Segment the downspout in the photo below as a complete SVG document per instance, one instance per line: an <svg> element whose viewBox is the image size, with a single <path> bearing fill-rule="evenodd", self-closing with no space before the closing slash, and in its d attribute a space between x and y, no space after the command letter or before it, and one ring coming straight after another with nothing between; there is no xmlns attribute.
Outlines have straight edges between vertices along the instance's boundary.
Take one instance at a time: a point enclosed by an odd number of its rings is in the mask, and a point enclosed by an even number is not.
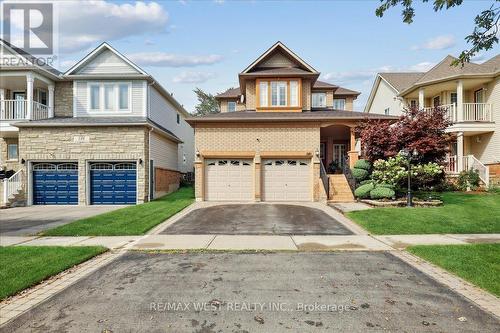
<svg viewBox="0 0 500 333"><path fill-rule="evenodd" d="M151 198L155 199L154 198L154 189L152 189L150 188L152 183L151 180L152 175L151 174L151 169L150 165L151 157L151 133L155 130L153 129L155 128L151 127L148 132L148 159L147 163L148 167L148 187L149 191L148 196L148 201L152 200ZM152 196L151 194L152 192Z"/></svg>

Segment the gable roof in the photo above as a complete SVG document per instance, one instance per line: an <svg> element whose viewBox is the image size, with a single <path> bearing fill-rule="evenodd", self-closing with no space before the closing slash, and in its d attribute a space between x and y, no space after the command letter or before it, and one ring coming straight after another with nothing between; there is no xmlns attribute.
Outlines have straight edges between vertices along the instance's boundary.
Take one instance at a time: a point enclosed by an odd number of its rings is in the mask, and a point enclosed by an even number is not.
<svg viewBox="0 0 500 333"><path fill-rule="evenodd" d="M500 71L500 53L492 58L481 64L481 66L485 67L492 71L492 72L496 72Z"/></svg>
<svg viewBox="0 0 500 333"><path fill-rule="evenodd" d="M241 94L240 88L238 87L236 88L230 88L228 89L224 92L216 95L215 98L238 98Z"/></svg>
<svg viewBox="0 0 500 333"><path fill-rule="evenodd" d="M317 74L320 74L316 70L297 55L291 50L282 43L283 42L278 41L254 61L246 68L240 74L245 74L250 72L254 69L260 64L271 56L276 52L282 52L286 56L295 61L299 66L301 68L306 72Z"/></svg>
<svg viewBox="0 0 500 333"><path fill-rule="evenodd" d="M65 72L64 75L74 75L78 70L83 68L87 65L99 55L106 50L111 52L118 57L127 64L133 68L138 72L143 75L148 75L147 73L127 58L107 43L104 42L96 48L81 60Z"/></svg>
<svg viewBox="0 0 500 333"><path fill-rule="evenodd" d="M420 78L426 74L423 72L394 72L390 73L379 73L377 74L392 87L398 93L406 89L412 85L420 79Z"/></svg>
<svg viewBox="0 0 500 333"><path fill-rule="evenodd" d="M317 80L318 81L315 81L312 88L315 89L334 89L339 88L339 86L325 82Z"/></svg>
<svg viewBox="0 0 500 333"><path fill-rule="evenodd" d="M357 96L361 94L361 92L356 91L341 87L338 87L334 92L334 96L339 95L350 95Z"/></svg>
<svg viewBox="0 0 500 333"><path fill-rule="evenodd" d="M463 64L463 66L453 66L452 63L458 59L450 55L448 55L440 62L423 75L420 79L415 82L415 84L419 84L462 74L480 74L489 72L488 69L478 64L468 62Z"/></svg>

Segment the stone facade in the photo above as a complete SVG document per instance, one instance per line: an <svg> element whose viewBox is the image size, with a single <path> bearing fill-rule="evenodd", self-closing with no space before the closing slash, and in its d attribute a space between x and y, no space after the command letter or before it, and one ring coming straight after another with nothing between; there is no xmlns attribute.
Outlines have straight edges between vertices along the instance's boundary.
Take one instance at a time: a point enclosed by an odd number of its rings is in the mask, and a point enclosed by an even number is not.
<svg viewBox="0 0 500 333"><path fill-rule="evenodd" d="M155 198L157 198L164 195L175 191L179 188L181 173L176 171L155 167Z"/></svg>
<svg viewBox="0 0 500 333"><path fill-rule="evenodd" d="M8 149L8 144L18 143L18 139L16 138L0 138L0 169L2 169L18 171L22 166L19 161L20 161L20 159L16 160L9 160L8 158L8 154L7 147Z"/></svg>
<svg viewBox="0 0 500 333"><path fill-rule="evenodd" d="M149 157L148 128L144 126L126 127L110 127L43 127L19 128L19 145L20 157L28 162L57 161L69 161L78 162L79 166L78 184L79 186L78 201L80 205L90 204L87 200L88 175L88 161L143 161L137 165L137 192L138 203L142 203L148 200L148 183ZM25 168L30 164L26 163Z"/></svg>
<svg viewBox="0 0 500 333"><path fill-rule="evenodd" d="M246 98L245 102L247 110L255 110L256 108L257 103L256 98L256 81L254 80L247 80L246 83Z"/></svg>
<svg viewBox="0 0 500 333"><path fill-rule="evenodd" d="M54 97L54 113L55 117L73 117L73 81L64 81L62 82L56 82L55 86Z"/></svg>

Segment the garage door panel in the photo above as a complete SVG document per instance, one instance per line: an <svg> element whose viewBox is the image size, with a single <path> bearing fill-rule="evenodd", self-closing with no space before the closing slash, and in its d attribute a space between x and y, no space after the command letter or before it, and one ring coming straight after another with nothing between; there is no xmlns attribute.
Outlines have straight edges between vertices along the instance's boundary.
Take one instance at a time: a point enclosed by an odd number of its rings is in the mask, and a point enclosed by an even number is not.
<svg viewBox="0 0 500 333"><path fill-rule="evenodd" d="M78 203L78 167L77 163L34 163L33 166L32 178L33 182L33 205L55 205L59 204L72 205Z"/></svg>
<svg viewBox="0 0 500 333"><path fill-rule="evenodd" d="M262 191L264 201L311 201L311 169L310 160L294 159L273 159L273 160L263 160Z"/></svg>
<svg viewBox="0 0 500 333"><path fill-rule="evenodd" d="M205 175L205 199L211 201L245 201L252 200L254 191L253 180L253 169L251 160L217 159L206 160Z"/></svg>
<svg viewBox="0 0 500 333"><path fill-rule="evenodd" d="M90 172L91 192L90 194L91 204L135 204L137 200L137 176L135 163L125 163L121 162L119 163L108 162L104 163L95 163L90 165Z"/></svg>

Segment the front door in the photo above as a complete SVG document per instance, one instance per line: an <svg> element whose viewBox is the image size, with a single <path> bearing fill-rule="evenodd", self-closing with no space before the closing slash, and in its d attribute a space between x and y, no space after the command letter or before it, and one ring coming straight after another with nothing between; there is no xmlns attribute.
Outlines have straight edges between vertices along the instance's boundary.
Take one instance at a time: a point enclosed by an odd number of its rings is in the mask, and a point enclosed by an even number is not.
<svg viewBox="0 0 500 333"><path fill-rule="evenodd" d="M320 158L322 162L324 167L326 168L329 166L326 163L326 142L321 142L320 145Z"/></svg>
<svg viewBox="0 0 500 333"><path fill-rule="evenodd" d="M346 144L333 144L333 160L340 169L342 169L344 165L344 161L346 156Z"/></svg>

